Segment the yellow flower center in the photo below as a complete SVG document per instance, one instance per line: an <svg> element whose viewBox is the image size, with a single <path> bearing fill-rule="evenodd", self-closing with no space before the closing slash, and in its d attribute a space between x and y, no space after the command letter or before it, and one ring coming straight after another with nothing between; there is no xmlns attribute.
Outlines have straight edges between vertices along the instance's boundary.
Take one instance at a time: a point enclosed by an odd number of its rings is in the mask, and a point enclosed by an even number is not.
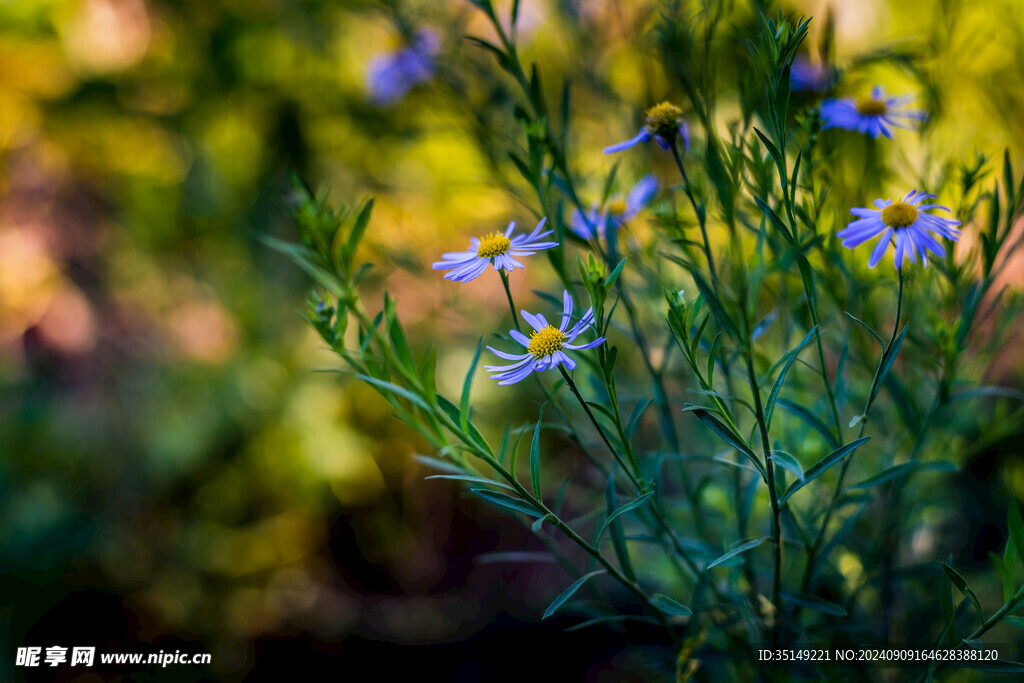
<svg viewBox="0 0 1024 683"><path fill-rule="evenodd" d="M647 110L645 124L648 131L653 134L665 137L673 137L678 131L679 123L682 116L682 112L680 108L668 102L663 102Z"/></svg>
<svg viewBox="0 0 1024 683"><path fill-rule="evenodd" d="M918 210L914 207L901 201L892 203L881 211L881 220L888 226L894 228L904 228L912 225L917 218L918 214Z"/></svg>
<svg viewBox="0 0 1024 683"><path fill-rule="evenodd" d="M505 253L511 248L511 242L509 238L499 233L491 233L481 238L477 250L478 257L491 258Z"/></svg>
<svg viewBox="0 0 1024 683"><path fill-rule="evenodd" d="M878 116L887 113L887 106L884 101L877 100L870 97L862 97L857 100L856 105L857 110L861 115L872 116Z"/></svg>
<svg viewBox="0 0 1024 683"><path fill-rule="evenodd" d="M561 349L566 340L566 336L559 330L550 325L542 329L532 333L527 349L529 353L537 359L541 359L550 355Z"/></svg>
<svg viewBox="0 0 1024 683"><path fill-rule="evenodd" d="M626 211L627 207L625 199L621 198L617 198L608 203L608 209L612 215L623 215Z"/></svg>

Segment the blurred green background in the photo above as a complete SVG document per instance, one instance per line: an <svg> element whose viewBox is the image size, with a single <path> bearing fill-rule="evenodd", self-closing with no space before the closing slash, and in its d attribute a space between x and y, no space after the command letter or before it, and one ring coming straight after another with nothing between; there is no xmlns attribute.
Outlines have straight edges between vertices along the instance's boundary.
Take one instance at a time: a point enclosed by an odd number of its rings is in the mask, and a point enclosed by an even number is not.
<svg viewBox="0 0 1024 683"><path fill-rule="evenodd" d="M514 138L492 124L511 119L509 89L480 50L459 38L465 33L489 37L488 28L468 2L393 3L294 1L6 0L0 4L0 606L0 679L15 677L8 655L28 640L58 643L69 619L98 619L109 644L124 647L172 638L213 654L212 676L241 677L259 662L262 645L283 637L330 644L352 637L406 643L458 642L494 623L500 613L534 621L551 595L541 571L473 564L479 552L527 548L528 537L501 515L456 498L456 487L422 482L423 471L408 457L422 447L368 387L314 370L337 366L296 313L309 288L302 274L254 238L261 232L294 239L282 194L293 169L338 202L377 197L366 257L379 265L375 287L385 278L416 344L439 343L439 375L460 383L479 327L499 325L505 314L497 277L460 289L429 270L429 262L513 218L530 225L534 216L505 189L514 174L503 157ZM798 2L788 9L815 17L808 54L852 69L839 90L852 95L878 81L892 92L914 91L935 120L924 136L901 132L898 167L922 168L940 139L943 155L1024 151L1024 13L1014 0L981 3L865 0L852 3ZM574 83L574 162L590 183L586 202L597 198L609 163L600 148L634 134L637 112L671 91L647 31L657 19L657 5L606 0L524 0L519 30L526 60L539 62L550 87L569 75ZM371 104L364 75L373 56L398 49L408 25L431 25L441 38L437 81L384 106ZM619 172L627 189L656 157L636 156ZM479 380L477 400L497 408L502 396ZM737 25L753 25L753 10L742 4L731 10ZM745 50L740 38L715 48L724 57ZM826 15L835 26L835 45L821 45ZM1024 492L1024 467L1002 475ZM725 78L742 63L721 60ZM723 94L723 118L735 114Z"/></svg>

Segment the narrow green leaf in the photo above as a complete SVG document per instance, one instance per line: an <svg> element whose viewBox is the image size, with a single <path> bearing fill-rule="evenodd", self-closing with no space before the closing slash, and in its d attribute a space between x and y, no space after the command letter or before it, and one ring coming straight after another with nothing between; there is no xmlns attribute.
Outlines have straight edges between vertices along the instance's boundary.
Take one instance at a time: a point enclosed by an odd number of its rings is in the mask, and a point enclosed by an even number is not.
<svg viewBox="0 0 1024 683"><path fill-rule="evenodd" d="M489 445L477 428L472 422L467 421L467 424L463 431L467 433L471 440L484 451L488 453L492 453ZM436 395L437 405L457 424L460 422L460 410L449 400L441 395Z"/></svg>
<svg viewBox="0 0 1024 683"><path fill-rule="evenodd" d="M964 577L955 569L949 564L941 561L941 565L946 574L960 592L968 598L977 611L980 619L984 621L985 617L982 607L978 598L974 591L970 587Z"/></svg>
<svg viewBox="0 0 1024 683"><path fill-rule="evenodd" d="M953 586L947 575L944 572L940 580L939 593L939 599L944 621L946 625L945 631L948 637L948 642L951 644L958 642L956 636L955 611L953 602ZM951 554L948 560L952 560Z"/></svg>
<svg viewBox="0 0 1024 683"><path fill-rule="evenodd" d="M653 399L649 397L644 397L636 405L630 418L626 432L628 439L631 439L644 413L649 406L653 404Z"/></svg>
<svg viewBox="0 0 1024 683"><path fill-rule="evenodd" d="M807 408L803 406L783 398L778 398L776 404L782 407L819 433L823 437L830 447L834 449L840 445L835 441L835 436L823 421L812 413Z"/></svg>
<svg viewBox="0 0 1024 683"><path fill-rule="evenodd" d="M427 467L440 471L454 474L463 475L465 470L450 462L429 456L416 454L412 458Z"/></svg>
<svg viewBox="0 0 1024 683"><path fill-rule="evenodd" d="M481 484L492 485L514 491L513 487L505 483L481 477L457 474L445 474L443 475L432 475L425 478L425 480L438 479L455 480Z"/></svg>
<svg viewBox="0 0 1024 683"><path fill-rule="evenodd" d="M651 604L664 614L671 616L684 616L691 615L692 611L686 606L663 594L658 593L651 596Z"/></svg>
<svg viewBox="0 0 1024 683"><path fill-rule="evenodd" d="M794 482L787 490L779 501L780 505L785 503L793 494L818 477L835 464L851 453L870 439L871 436L861 438L849 443L834 451L807 470L803 480Z"/></svg>
<svg viewBox="0 0 1024 683"><path fill-rule="evenodd" d="M799 354L807 345L811 340L817 329L815 325L796 346L787 355L786 360L779 374L774 383L771 391L765 405L764 414L766 424L770 428L774 409L777 398L785 380L787 373Z"/></svg>
<svg viewBox="0 0 1024 683"><path fill-rule="evenodd" d="M543 416L547 403L545 402L541 407L532 440L530 452L530 472L533 491L536 497L541 499L540 469L539 456L539 442L541 427Z"/></svg>
<svg viewBox="0 0 1024 683"><path fill-rule="evenodd" d="M534 517L541 517L542 513L537 510L533 505L522 499L486 489L475 489L469 489L473 493L496 505L514 510L528 515Z"/></svg>
<svg viewBox="0 0 1024 683"><path fill-rule="evenodd" d="M768 218L771 223L783 234L787 242L792 243L793 239L792 235L788 227L772 208L760 198L755 196L754 198L757 205Z"/></svg>
<svg viewBox="0 0 1024 683"><path fill-rule="evenodd" d="M481 337L478 342L474 355L464 380L459 409L460 421L462 428L466 431L469 421L469 414L470 392L472 382L483 347L483 337Z"/></svg>
<svg viewBox="0 0 1024 683"><path fill-rule="evenodd" d="M542 517L538 519L531 525L531 529L535 532L539 532L545 522L551 521L555 518L551 514L547 514Z"/></svg>
<svg viewBox="0 0 1024 683"><path fill-rule="evenodd" d="M604 573L607 570L598 570L587 574L578 579L574 582L564 591L555 598L544 612L542 619L546 619L555 613L564 603L568 601L583 584L594 576Z"/></svg>
<svg viewBox="0 0 1024 683"><path fill-rule="evenodd" d="M916 470L957 471L957 467L952 463L945 461L923 463L919 460L913 460L889 468L874 476L845 488L843 492L872 488Z"/></svg>
<svg viewBox="0 0 1024 683"><path fill-rule="evenodd" d="M1022 520L1021 512L1017 502L1012 500L1008 512L1008 525L1010 533L1018 558L1020 558L1022 565L1024 565L1024 520Z"/></svg>
<svg viewBox="0 0 1024 683"><path fill-rule="evenodd" d="M1013 673L1017 674L1024 673L1024 662L1018 662L1002 660L949 660L945 665L957 668L965 668L982 671L991 674L1009 674Z"/></svg>
<svg viewBox="0 0 1024 683"><path fill-rule="evenodd" d="M759 537L746 542L725 553L705 566L705 571L709 570L723 563L740 554L757 547L763 543L769 537Z"/></svg>
<svg viewBox="0 0 1024 683"><path fill-rule="evenodd" d="M878 343L880 347L884 349L885 344L881 336L866 323L844 310L844 314L849 318L864 328Z"/></svg>
<svg viewBox="0 0 1024 683"><path fill-rule="evenodd" d="M605 279L603 285L605 289L609 289L614 284L621 274L627 259L623 258Z"/></svg>
<svg viewBox="0 0 1024 683"><path fill-rule="evenodd" d="M904 339L909 329L909 324L904 326L903 330L898 334L891 347L885 355L882 365L879 370L878 377L874 391L872 395L872 399L877 396L882 387L885 378L896 359Z"/></svg>
<svg viewBox="0 0 1024 683"><path fill-rule="evenodd" d="M801 481L806 477L802 466L796 458L789 453L784 451L774 451L770 457L771 460L788 471Z"/></svg>
<svg viewBox="0 0 1024 683"><path fill-rule="evenodd" d="M419 396L404 388L389 382L366 375L357 373L353 376L380 389L405 398L425 411L430 413L430 406Z"/></svg>
<svg viewBox="0 0 1024 683"><path fill-rule="evenodd" d="M842 617L847 616L847 612L842 606L813 595L798 593L782 593L781 596L787 600L793 603L809 609L823 613Z"/></svg>
<svg viewBox="0 0 1024 683"><path fill-rule="evenodd" d="M352 258L362 238L369 223L375 201L371 197L364 205L356 219L348 238L344 252L346 260L346 267L350 266Z"/></svg>
<svg viewBox="0 0 1024 683"><path fill-rule="evenodd" d="M614 476L610 473L605 488L606 509L610 523L606 522L604 526L600 529L593 545L599 547L600 539L606 528L610 528L610 533L615 553L624 574L631 580L636 581L635 572L633 568L621 521L613 517L616 505L616 489Z"/></svg>
<svg viewBox="0 0 1024 683"><path fill-rule="evenodd" d="M653 491L642 495L623 505L610 514L600 529L597 538L597 543L599 543L604 533L607 529L618 517L639 507L645 503L650 498L654 495Z"/></svg>
<svg viewBox="0 0 1024 683"><path fill-rule="evenodd" d="M726 424L717 418L707 409L687 403L684 412L691 412L704 424L717 434L721 439L747 457L759 472L763 478L767 479L767 474L762 464L756 456L737 434L730 429Z"/></svg>
<svg viewBox="0 0 1024 683"><path fill-rule="evenodd" d="M510 563L548 563L553 564L558 561L550 553L544 552L516 551L500 551L498 552L484 553L474 558L475 563L480 565Z"/></svg>

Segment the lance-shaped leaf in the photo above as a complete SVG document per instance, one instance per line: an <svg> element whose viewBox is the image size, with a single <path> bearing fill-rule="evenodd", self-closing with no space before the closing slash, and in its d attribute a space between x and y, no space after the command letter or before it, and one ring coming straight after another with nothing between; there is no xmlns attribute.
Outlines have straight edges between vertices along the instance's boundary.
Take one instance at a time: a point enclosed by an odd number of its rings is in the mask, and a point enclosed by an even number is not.
<svg viewBox="0 0 1024 683"><path fill-rule="evenodd" d="M608 512L608 518L599 530L594 543L594 547L599 547L601 538L606 529L610 529L614 549L623 573L631 580L636 580L623 527L616 508L616 491L614 475L609 474L605 488L606 507Z"/></svg>
<svg viewBox="0 0 1024 683"><path fill-rule="evenodd" d="M780 372L773 385L765 406L764 413L766 425L770 428L773 412L777 398L785 380L787 373L799 354L807 345L811 341L812 337L817 329L815 325L807 334L798 345L791 350L787 355L786 360Z"/></svg>
<svg viewBox="0 0 1024 683"><path fill-rule="evenodd" d="M804 479L796 481L788 488L778 503L783 504L796 492L818 477L871 438L871 436L861 438L849 443L834 451L807 470Z"/></svg>
<svg viewBox="0 0 1024 683"><path fill-rule="evenodd" d="M530 452L530 472L533 491L538 500L541 496L540 475L539 450L539 442L542 419L547 403L545 402L541 407L532 440Z"/></svg>
<svg viewBox="0 0 1024 683"><path fill-rule="evenodd" d="M512 487L505 483L481 477L457 474L446 474L444 475L434 475L425 477L426 480L439 479L453 480L479 484L491 485L515 491Z"/></svg>
<svg viewBox="0 0 1024 683"><path fill-rule="evenodd" d="M478 342L473 358L466 375L463 386L459 409L460 421L463 430L467 430L469 419L469 411L470 391L474 374L480 357L483 346L483 338L481 337Z"/></svg>
<svg viewBox="0 0 1024 683"><path fill-rule="evenodd" d="M848 312L844 311L844 314L849 318L864 328L877 342L884 350L885 342L878 333L866 323Z"/></svg>
<svg viewBox="0 0 1024 683"><path fill-rule="evenodd" d="M1008 524L1011 538L1016 549L1016 553L1022 564L1024 564L1024 524L1019 507L1015 501L1012 501L1008 512Z"/></svg>
<svg viewBox="0 0 1024 683"><path fill-rule="evenodd" d="M796 458L789 453L784 451L774 451L770 457L773 462L791 473L799 480L803 480L805 476L802 466Z"/></svg>
<svg viewBox="0 0 1024 683"><path fill-rule="evenodd" d="M839 447L834 434L823 421L812 413L805 407L783 398L778 398L776 404L782 407L819 433L826 441L830 447L834 449Z"/></svg>
<svg viewBox="0 0 1024 683"><path fill-rule="evenodd" d="M740 436L735 433L730 427L713 415L709 409L687 403L683 411L692 413L704 424L717 434L721 439L747 457L766 481L767 473L762 464Z"/></svg>
<svg viewBox="0 0 1024 683"><path fill-rule="evenodd" d="M599 543L605 531L622 515L638 508L654 495L653 491L644 494L623 505L612 512L601 527L597 536L597 542Z"/></svg>
<svg viewBox="0 0 1024 683"><path fill-rule="evenodd" d="M655 594L651 596L651 604L664 614L671 616L684 616L691 615L692 611L688 607L663 594Z"/></svg>
<svg viewBox="0 0 1024 683"><path fill-rule="evenodd" d="M841 606L813 595L798 593L782 593L781 596L790 602L815 611L836 616L847 616L847 611Z"/></svg>
<svg viewBox="0 0 1024 683"><path fill-rule="evenodd" d="M732 558L738 555L757 547L763 543L769 537L758 537L742 544L725 553L706 565L705 570L706 571L726 562Z"/></svg>
<svg viewBox="0 0 1024 683"><path fill-rule="evenodd" d="M872 477L846 488L843 492L872 488L917 470L957 471L957 467L952 463L944 461L925 463L919 460L913 460L891 467Z"/></svg>
<svg viewBox="0 0 1024 683"><path fill-rule="evenodd" d="M603 573L607 570L598 570L587 574L579 578L553 600L543 614L542 619L546 619L555 613L564 603L568 601L583 584L591 578Z"/></svg>
<svg viewBox="0 0 1024 683"><path fill-rule="evenodd" d="M896 359L904 339L909 329L909 325L905 325L903 329L898 335L891 346L884 355L883 361L878 373L878 377L871 399L873 400L882 388L884 380Z"/></svg>
<svg viewBox="0 0 1024 683"><path fill-rule="evenodd" d="M941 565L946 574L960 592L968 598L977 611L980 619L984 622L985 618L983 610L979 600L976 594L961 574L949 564L941 561Z"/></svg>
<svg viewBox="0 0 1024 683"><path fill-rule="evenodd" d="M538 510L530 503L522 499L498 492L485 489L475 489L470 489L471 492L492 503L534 517L541 517L542 513Z"/></svg>

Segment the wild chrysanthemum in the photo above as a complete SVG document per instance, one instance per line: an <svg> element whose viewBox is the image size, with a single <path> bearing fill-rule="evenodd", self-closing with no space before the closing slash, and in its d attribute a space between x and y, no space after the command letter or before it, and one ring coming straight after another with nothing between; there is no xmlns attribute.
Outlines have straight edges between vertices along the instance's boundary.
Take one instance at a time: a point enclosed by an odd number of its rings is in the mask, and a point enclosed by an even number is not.
<svg viewBox="0 0 1024 683"><path fill-rule="evenodd" d="M682 139L684 150L689 150L689 138L687 126L682 119L682 110L666 101L651 108L647 111L645 124L636 136L623 142L608 147L603 150L605 154L615 153L649 141L653 138L662 149L669 151L677 135Z"/></svg>
<svg viewBox="0 0 1024 683"><path fill-rule="evenodd" d="M434 70L434 58L439 48L439 38L435 32L427 29L418 32L410 45L391 53L379 55L372 59L367 68L366 82L372 101L379 105L390 104L402 98L412 87L431 78Z"/></svg>
<svg viewBox="0 0 1024 683"><path fill-rule="evenodd" d="M960 221L923 213L930 209L939 209L949 212L949 208L935 204L920 204L926 199L936 196L913 190L902 199L896 202L878 199L873 202L876 209L854 208L849 212L858 218L836 234L842 241L843 246L852 249L880 234L881 238L873 249L869 259L869 267L874 268L881 259L891 241L895 244L894 264L898 270L906 259L913 263L919 254L923 265L928 266L927 252L931 251L935 256L944 257L946 253L944 247L929 232L957 242L961 232L954 227L960 225Z"/></svg>
<svg viewBox="0 0 1024 683"><path fill-rule="evenodd" d="M810 91L821 92L828 88L834 77L835 73L833 69L825 64L813 62L806 55L798 55L792 64L790 74L790 86L792 91Z"/></svg>
<svg viewBox="0 0 1024 683"><path fill-rule="evenodd" d="M510 330L511 337L527 349L525 354L511 354L487 346L489 350L501 358L516 362L503 366L489 365L484 368L501 385L514 384L524 379L533 371L539 372L562 365L569 370L575 369L576 363L563 351L590 349L603 344L606 338L600 337L590 342L578 345L571 343L594 324L593 308L589 309L575 325L568 329L574 307L569 291L563 291L563 313L558 329L549 324L542 314L533 315L523 310L521 316L534 329L529 337L516 330Z"/></svg>
<svg viewBox="0 0 1024 683"><path fill-rule="evenodd" d="M511 272L516 268L526 268L513 257L533 255L537 251L555 247L559 244L553 241L543 242L538 240L550 235L553 231L542 231L547 219L543 217L534 230L528 235L520 235L512 236L516 223L512 220L504 233L491 233L481 238L473 237L471 241L472 249L464 252L443 253L441 261L433 263L433 270L451 270L444 275L445 279L460 282L468 282L482 274L489 264L493 264L495 271L503 269L507 272Z"/></svg>
<svg viewBox="0 0 1024 683"><path fill-rule="evenodd" d="M636 183L625 198L615 196L605 206L603 211L599 211L596 205L586 215L578 209L571 216L569 226L571 230L584 239L590 239L597 235L603 238L607 224L617 228L637 215L657 194L659 184L654 175L647 175Z"/></svg>
<svg viewBox="0 0 1024 683"><path fill-rule="evenodd" d="M912 95L890 98L886 98L880 85L872 89L870 97L833 99L825 100L821 106L821 114L823 121L823 128L840 128L859 131L876 138L881 134L888 138L892 137L891 127L911 129L910 121L922 121L926 116L924 112L900 108L914 99Z"/></svg>

